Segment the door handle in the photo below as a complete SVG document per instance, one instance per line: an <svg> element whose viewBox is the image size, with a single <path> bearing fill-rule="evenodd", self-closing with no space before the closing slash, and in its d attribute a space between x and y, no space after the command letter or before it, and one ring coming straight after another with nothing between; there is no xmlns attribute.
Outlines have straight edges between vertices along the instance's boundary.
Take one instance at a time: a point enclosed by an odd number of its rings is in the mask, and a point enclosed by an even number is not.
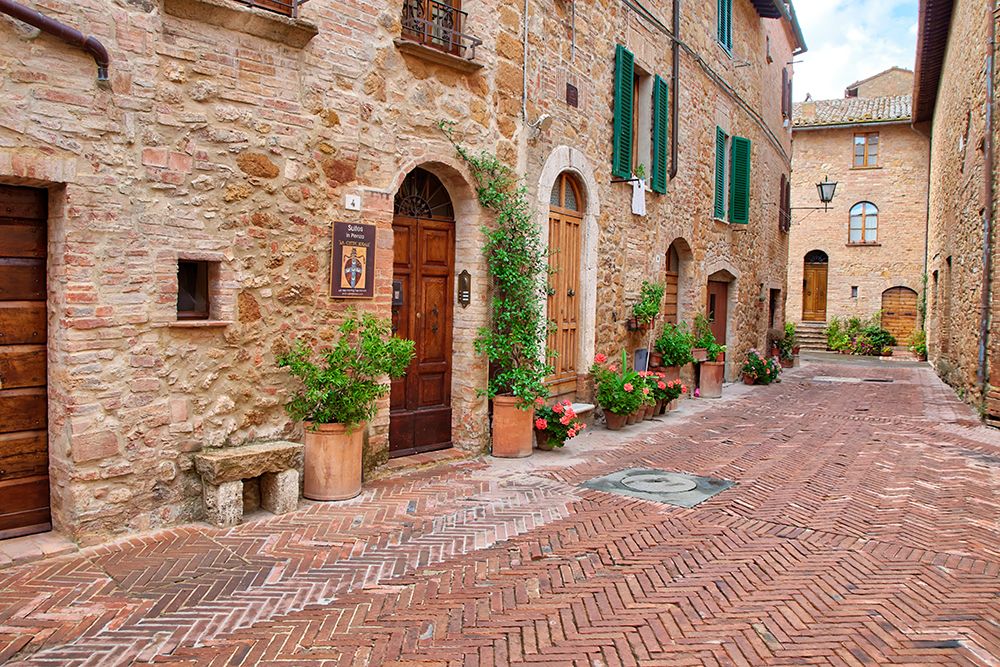
<svg viewBox="0 0 1000 667"><path fill-rule="evenodd" d="M572 297L574 297L576 294L575 290L571 288L571 289L568 290L567 295L567 296Z"/></svg>

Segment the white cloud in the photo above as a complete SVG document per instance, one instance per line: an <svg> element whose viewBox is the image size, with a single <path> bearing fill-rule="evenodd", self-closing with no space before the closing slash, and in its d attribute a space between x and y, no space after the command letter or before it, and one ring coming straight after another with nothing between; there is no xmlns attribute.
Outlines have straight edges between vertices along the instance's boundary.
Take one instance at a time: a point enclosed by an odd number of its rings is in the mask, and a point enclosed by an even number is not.
<svg viewBox="0 0 1000 667"><path fill-rule="evenodd" d="M794 82L795 100L802 100L808 92L815 99L830 99L843 97L845 87L855 81L866 78L892 66L898 66L912 69L915 57L917 0L797 0L795 6L809 51L796 59Z"/></svg>

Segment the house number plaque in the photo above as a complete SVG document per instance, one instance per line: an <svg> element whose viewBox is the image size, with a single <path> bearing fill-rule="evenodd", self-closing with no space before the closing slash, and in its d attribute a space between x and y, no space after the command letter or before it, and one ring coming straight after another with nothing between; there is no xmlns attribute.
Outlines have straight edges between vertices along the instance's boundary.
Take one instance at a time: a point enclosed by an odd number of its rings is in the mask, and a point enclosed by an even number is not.
<svg viewBox="0 0 1000 667"><path fill-rule="evenodd" d="M375 225L335 222L333 226L333 242L331 268L331 296L335 298L374 298L375 259L375 238L376 230Z"/></svg>
<svg viewBox="0 0 1000 667"><path fill-rule="evenodd" d="M458 277L458 303L464 308L468 307L471 302L471 276L467 270L463 270Z"/></svg>

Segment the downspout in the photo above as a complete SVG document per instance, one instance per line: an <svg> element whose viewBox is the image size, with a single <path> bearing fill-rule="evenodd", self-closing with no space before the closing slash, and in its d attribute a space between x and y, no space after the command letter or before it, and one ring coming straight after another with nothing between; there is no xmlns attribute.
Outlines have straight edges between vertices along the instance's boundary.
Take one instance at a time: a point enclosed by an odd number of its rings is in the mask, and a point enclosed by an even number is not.
<svg viewBox="0 0 1000 667"><path fill-rule="evenodd" d="M678 175L679 161L679 121L680 37L680 0L673 0L672 11L672 62L671 85L673 93L671 99L671 159L669 176L672 181Z"/></svg>
<svg viewBox="0 0 1000 667"><path fill-rule="evenodd" d="M523 58L523 65L522 72L523 76L522 87L522 117L523 121L527 126L528 122L527 99L528 95L528 53L529 49L528 26L528 22L529 0L524 0L522 20Z"/></svg>
<svg viewBox="0 0 1000 667"><path fill-rule="evenodd" d="M990 21L986 69L986 123L984 143L985 190L986 199L983 216L983 266L977 377L981 392L981 400L985 402L989 384L988 353L991 295L992 249L992 231L994 200L993 107L994 87L994 51L996 44L996 16L992 10L987 12Z"/></svg>
<svg viewBox="0 0 1000 667"><path fill-rule="evenodd" d="M81 48L92 56L98 67L97 79L98 83L105 83L109 81L109 55L102 43L92 36L87 36L75 29L35 10L24 6L12 0L0 0L0 12L48 33L71 45Z"/></svg>

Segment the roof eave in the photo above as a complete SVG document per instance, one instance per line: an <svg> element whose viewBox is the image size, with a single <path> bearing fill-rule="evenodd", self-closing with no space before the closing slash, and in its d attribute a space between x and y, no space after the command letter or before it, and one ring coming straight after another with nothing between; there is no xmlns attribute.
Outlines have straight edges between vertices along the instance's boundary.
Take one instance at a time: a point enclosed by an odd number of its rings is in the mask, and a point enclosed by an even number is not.
<svg viewBox="0 0 1000 667"><path fill-rule="evenodd" d="M774 6L784 19L788 21L794 34L797 45L795 50L793 50L793 55L800 55L808 50L801 27L797 18L792 0L787 0L787 4L784 0L773 0Z"/></svg>
<svg viewBox="0 0 1000 667"><path fill-rule="evenodd" d="M912 120L914 125L930 121L933 119L943 63L949 35L954 3L953 0L919 0L918 36L914 77Z"/></svg>
<svg viewBox="0 0 1000 667"><path fill-rule="evenodd" d="M797 125L792 126L792 131L805 130L838 129L847 129L857 127L864 127L894 125L909 125L912 119L909 117L904 118L885 120L876 120L836 123L816 123Z"/></svg>

